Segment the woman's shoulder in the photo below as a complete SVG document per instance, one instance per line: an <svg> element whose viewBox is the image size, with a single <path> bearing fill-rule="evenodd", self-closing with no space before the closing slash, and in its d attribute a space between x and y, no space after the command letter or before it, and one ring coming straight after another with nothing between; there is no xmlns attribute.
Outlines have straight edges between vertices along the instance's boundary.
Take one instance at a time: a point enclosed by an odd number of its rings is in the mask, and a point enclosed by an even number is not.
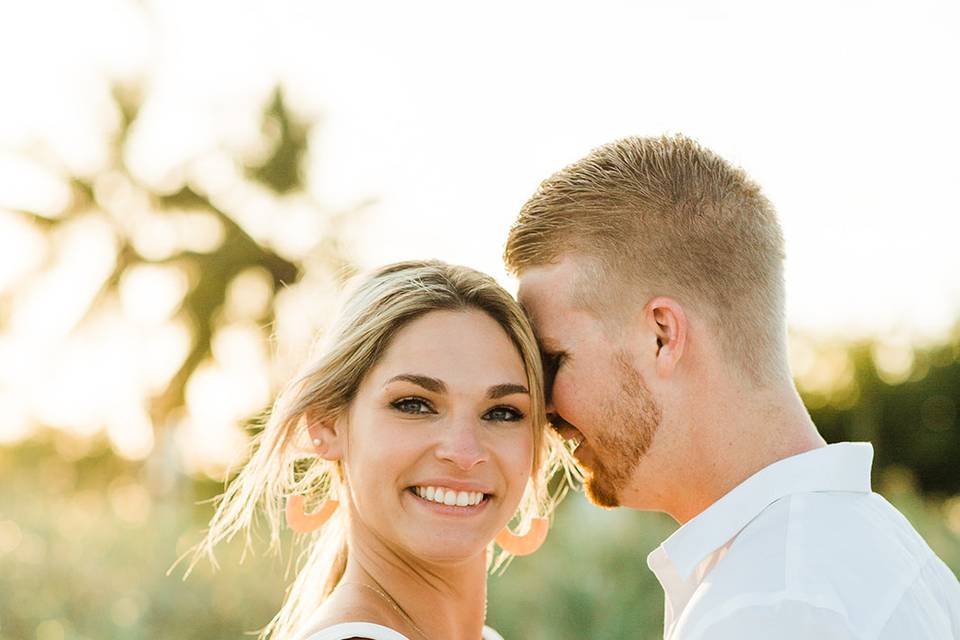
<svg viewBox="0 0 960 640"><path fill-rule="evenodd" d="M303 627L303 632L297 636L301 640L344 640L348 638L362 638L372 640L410 640L394 629L400 621L393 611L384 607L383 603L370 597L368 593L350 584L339 585L335 592L313 614Z"/></svg>

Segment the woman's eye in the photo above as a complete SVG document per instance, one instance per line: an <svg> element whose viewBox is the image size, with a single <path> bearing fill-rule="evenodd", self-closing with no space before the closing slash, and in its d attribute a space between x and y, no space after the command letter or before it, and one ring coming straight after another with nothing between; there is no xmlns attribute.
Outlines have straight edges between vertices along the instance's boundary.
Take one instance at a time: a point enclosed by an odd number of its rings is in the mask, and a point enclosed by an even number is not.
<svg viewBox="0 0 960 640"><path fill-rule="evenodd" d="M392 403L393 407L402 412L410 414L427 414L435 412L425 400L418 398L403 398Z"/></svg>
<svg viewBox="0 0 960 640"><path fill-rule="evenodd" d="M522 420L524 418L524 414L518 410L511 407L502 406L493 408L484 415L484 419L493 421L504 422L510 422Z"/></svg>

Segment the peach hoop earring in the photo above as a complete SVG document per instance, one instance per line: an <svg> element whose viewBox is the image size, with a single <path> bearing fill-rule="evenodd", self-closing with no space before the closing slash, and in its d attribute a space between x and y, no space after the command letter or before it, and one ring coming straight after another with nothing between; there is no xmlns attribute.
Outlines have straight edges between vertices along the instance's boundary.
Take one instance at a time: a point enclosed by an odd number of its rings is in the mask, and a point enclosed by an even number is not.
<svg viewBox="0 0 960 640"><path fill-rule="evenodd" d="M540 548L546 539L549 527L548 519L542 518L533 518L528 533L521 536L512 533L507 526L497 534L495 541L503 550L515 556L525 556L533 553Z"/></svg>
<svg viewBox="0 0 960 640"><path fill-rule="evenodd" d="M286 505L286 521L288 526L297 533L308 533L322 527L330 518L340 505L336 500L328 499L322 503L319 509L312 513L306 513L304 509L305 498L300 495L289 496Z"/></svg>

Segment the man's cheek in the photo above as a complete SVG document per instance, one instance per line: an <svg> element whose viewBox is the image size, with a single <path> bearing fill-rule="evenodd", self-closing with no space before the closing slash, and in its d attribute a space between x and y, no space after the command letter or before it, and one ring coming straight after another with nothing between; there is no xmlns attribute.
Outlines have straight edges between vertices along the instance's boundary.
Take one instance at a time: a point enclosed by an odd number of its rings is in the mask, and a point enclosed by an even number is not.
<svg viewBox="0 0 960 640"><path fill-rule="evenodd" d="M571 385L569 386L565 380L561 383L555 384L553 402L555 407L561 418L576 426L576 417L580 412L579 399L577 396L576 388Z"/></svg>

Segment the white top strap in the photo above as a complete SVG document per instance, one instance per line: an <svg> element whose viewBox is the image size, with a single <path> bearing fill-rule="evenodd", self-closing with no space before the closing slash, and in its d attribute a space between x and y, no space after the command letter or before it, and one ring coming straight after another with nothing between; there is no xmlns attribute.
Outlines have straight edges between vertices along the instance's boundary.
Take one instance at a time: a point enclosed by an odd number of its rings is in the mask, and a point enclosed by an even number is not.
<svg viewBox="0 0 960 640"><path fill-rule="evenodd" d="M482 636L482 640L504 640L504 638L496 631L489 627L485 626L483 630Z"/></svg>
<svg viewBox="0 0 960 640"><path fill-rule="evenodd" d="M356 637L369 638L373 640L409 640L407 637L394 630L378 624L363 622L348 622L334 625L321 630L307 638L307 640L342 640Z"/></svg>
<svg viewBox="0 0 960 640"><path fill-rule="evenodd" d="M407 637L394 630L381 625L365 622L350 622L335 625L323 629L307 638L307 640L343 640L356 637L369 638L373 640L409 640ZM489 627L484 627L482 636L482 640L503 640L501 635Z"/></svg>

